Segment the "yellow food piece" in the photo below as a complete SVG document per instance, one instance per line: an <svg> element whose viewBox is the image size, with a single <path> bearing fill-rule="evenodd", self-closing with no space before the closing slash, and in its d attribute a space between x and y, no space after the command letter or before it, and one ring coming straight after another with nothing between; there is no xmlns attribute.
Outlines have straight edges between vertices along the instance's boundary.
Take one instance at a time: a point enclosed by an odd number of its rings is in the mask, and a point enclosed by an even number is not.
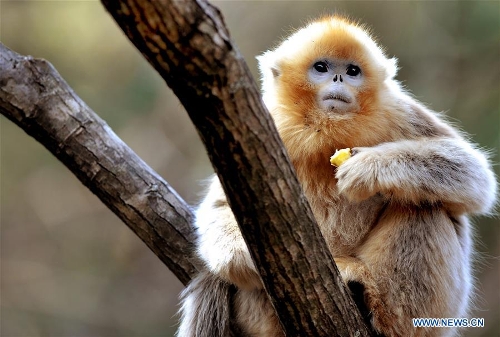
<svg viewBox="0 0 500 337"><path fill-rule="evenodd" d="M350 148L346 148L344 149L336 150L335 154L334 155L330 157L330 161L331 165L336 166L338 167L351 157L351 150Z"/></svg>

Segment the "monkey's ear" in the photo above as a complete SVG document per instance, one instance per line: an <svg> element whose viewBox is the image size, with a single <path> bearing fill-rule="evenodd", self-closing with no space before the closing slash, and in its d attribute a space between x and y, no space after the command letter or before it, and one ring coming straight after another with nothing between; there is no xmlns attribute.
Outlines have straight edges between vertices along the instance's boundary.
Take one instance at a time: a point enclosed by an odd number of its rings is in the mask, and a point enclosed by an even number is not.
<svg viewBox="0 0 500 337"><path fill-rule="evenodd" d="M386 72L386 74L387 78L391 79L395 77L397 73L398 69L398 62L397 58L393 57L394 58L387 59Z"/></svg>
<svg viewBox="0 0 500 337"><path fill-rule="evenodd" d="M280 70L276 67L272 67L271 70L274 77L278 77L280 74Z"/></svg>
<svg viewBox="0 0 500 337"><path fill-rule="evenodd" d="M264 53L263 54L256 57L258 61L260 71L262 76L264 77L268 74L269 70L274 78L278 77L281 73L277 60L276 53L272 51L268 51Z"/></svg>

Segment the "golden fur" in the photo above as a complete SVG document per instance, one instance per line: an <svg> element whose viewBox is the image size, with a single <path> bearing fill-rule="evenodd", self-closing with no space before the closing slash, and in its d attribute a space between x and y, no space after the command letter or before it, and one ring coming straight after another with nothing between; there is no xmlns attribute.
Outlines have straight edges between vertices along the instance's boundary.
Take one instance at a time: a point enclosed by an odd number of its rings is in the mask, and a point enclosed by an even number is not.
<svg viewBox="0 0 500 337"><path fill-rule="evenodd" d="M469 143L437 114L428 109L405 92L394 78L397 68L395 59L389 59L363 27L340 17L324 17L297 31L275 49L258 57L263 79L263 98L275 122L321 230L345 281L361 283L364 288L364 300L371 313L371 323L376 330L386 336L452 336L458 332L452 329L412 327L412 318L466 317L472 286L470 259L472 247L468 214L489 212L495 201L496 183L486 156ZM198 253L205 262L210 272L237 288L231 316L244 336L282 336L281 331L224 195L218 179L214 178L207 196L197 212ZM184 294L180 337L197 336L190 327L200 323L208 326L214 322L201 323L203 310L208 310L206 301L188 295L194 291L188 289ZM336 149L352 147L354 155L338 168L330 166L329 159ZM343 102L320 95L323 90L346 93ZM349 76L341 66L352 63L361 69L361 75ZM315 71L316 62L328 64L328 72ZM330 76L330 67L334 81L324 81L325 76ZM333 107L326 109L321 105L324 100ZM213 298L222 298L228 294L212 294ZM208 288L198 288L209 294L212 290Z"/></svg>

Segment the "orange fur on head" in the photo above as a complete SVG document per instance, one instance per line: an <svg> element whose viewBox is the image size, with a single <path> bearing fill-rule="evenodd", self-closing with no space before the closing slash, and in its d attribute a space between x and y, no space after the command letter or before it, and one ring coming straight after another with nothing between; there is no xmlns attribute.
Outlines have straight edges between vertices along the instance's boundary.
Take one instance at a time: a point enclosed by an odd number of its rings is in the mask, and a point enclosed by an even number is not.
<svg viewBox="0 0 500 337"><path fill-rule="evenodd" d="M342 17L330 16L311 23L291 36L276 49L265 53L258 58L263 76L264 99L277 125L281 135L293 159L295 148L300 156L309 154L314 155L320 153L324 156L331 155L336 148L373 145L389 139L387 132L390 128L388 124L393 118L384 118L385 110L384 105L393 105L385 99L394 95L389 94L391 81L399 90L399 86L393 79L397 69L395 59L389 59L364 28ZM333 58L347 60L361 67L365 79L363 85L356 94L359 105L358 109L347 114L336 115L323 111L318 107L316 95L317 89L309 80L307 74L313 63L324 58ZM359 125L365 126L360 130Z"/></svg>

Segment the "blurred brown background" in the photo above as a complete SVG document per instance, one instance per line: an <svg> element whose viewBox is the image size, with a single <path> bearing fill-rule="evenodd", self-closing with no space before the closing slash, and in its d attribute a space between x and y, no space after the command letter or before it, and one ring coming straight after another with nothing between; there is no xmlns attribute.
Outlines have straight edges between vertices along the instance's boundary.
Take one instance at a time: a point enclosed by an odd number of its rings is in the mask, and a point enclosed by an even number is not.
<svg viewBox="0 0 500 337"><path fill-rule="evenodd" d="M62 336L174 336L178 298L182 285L144 244L42 147L4 117L0 117L1 135L1 337ZM271 47L293 27L298 27L308 19L325 13L340 12L361 20L371 26L390 56L398 56L401 69L398 77L415 96L435 110L444 111L481 146L492 150L494 163L499 163L498 151L500 122L500 1L468 2L341 2L216 2L221 9L234 39L257 79L256 55ZM98 1L1 1L0 6L0 41L17 52L49 60L86 103L105 119L120 137L167 180L191 205L199 199L201 181L212 172L203 147L185 112L176 98L125 37ZM471 316L485 318L486 328L464 330L464 336L498 336L500 332L500 240L498 220L481 217L475 220L477 231L477 308Z"/></svg>

